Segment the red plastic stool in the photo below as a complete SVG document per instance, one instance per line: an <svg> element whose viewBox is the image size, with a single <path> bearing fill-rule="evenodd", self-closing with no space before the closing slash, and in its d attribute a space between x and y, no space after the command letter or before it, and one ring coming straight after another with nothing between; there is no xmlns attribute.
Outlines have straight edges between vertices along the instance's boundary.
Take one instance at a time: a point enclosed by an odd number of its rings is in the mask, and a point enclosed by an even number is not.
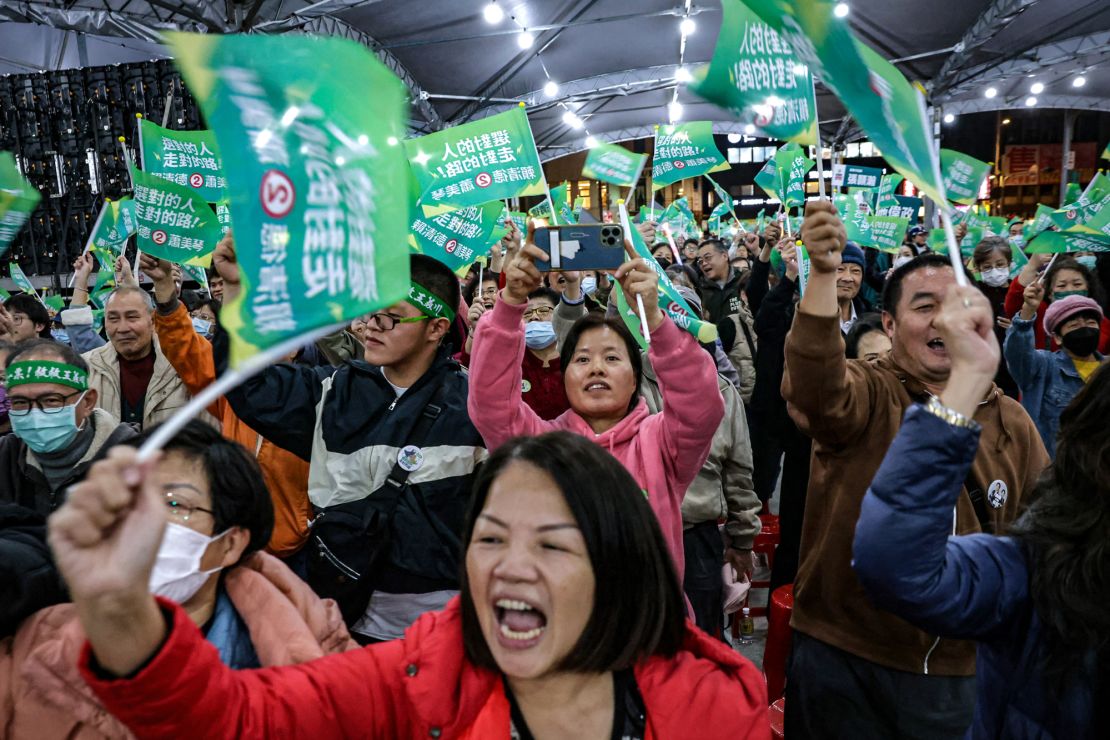
<svg viewBox="0 0 1110 740"><path fill-rule="evenodd" d="M773 700L783 697L785 681L785 667L790 653L792 636L790 621L793 604L793 584L788 584L778 588L771 594L768 626L763 663L763 670L767 679L768 697Z"/></svg>
<svg viewBox="0 0 1110 740"><path fill-rule="evenodd" d="M772 737L778 740L784 739L784 698L779 698L770 705L768 709L768 715Z"/></svg>
<svg viewBox="0 0 1110 740"><path fill-rule="evenodd" d="M767 514L760 514L761 530L753 542L753 554L758 553L764 556L769 568L773 568L775 550L780 541L779 522L778 516ZM740 615L733 615L731 626L731 634L734 640L738 640L740 636ZM770 586L770 580L752 580L751 589L761 588L767 590ZM751 617L766 616L767 612L767 607L750 607ZM749 590L748 599L750 599L751 590ZM744 601L746 606L748 601Z"/></svg>

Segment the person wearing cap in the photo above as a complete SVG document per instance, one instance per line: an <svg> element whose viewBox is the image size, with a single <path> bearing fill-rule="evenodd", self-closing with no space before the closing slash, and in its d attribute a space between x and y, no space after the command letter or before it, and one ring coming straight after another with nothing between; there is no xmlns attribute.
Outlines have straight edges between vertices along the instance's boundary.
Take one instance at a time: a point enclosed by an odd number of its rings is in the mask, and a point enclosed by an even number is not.
<svg viewBox="0 0 1110 740"><path fill-rule="evenodd" d="M928 229L920 225L915 225L908 230L907 234L909 242L912 246L915 252L920 255L928 250L927 239L928 241Z"/></svg>
<svg viewBox="0 0 1110 740"><path fill-rule="evenodd" d="M16 504L45 517L63 503L66 488L83 478L89 467L108 448L135 436L134 430L97 406L98 393L89 383L88 364L70 346L44 339L36 339L17 346L8 356L5 383L12 433L0 437L0 503Z"/></svg>
<svg viewBox="0 0 1110 740"><path fill-rule="evenodd" d="M1045 289L1040 281L1030 284L1025 290L1023 307L1014 317L1005 337L1004 354L1010 372L1021 390L1021 403L1035 422L1050 456L1054 457L1060 415L1077 393L1081 390L1105 358L1097 352L1103 315L1098 303L1088 296L1070 295L1052 302L1044 313L1043 326L1046 335L1061 346L1055 351L1035 349L1033 329Z"/></svg>
<svg viewBox="0 0 1110 740"><path fill-rule="evenodd" d="M837 267L836 276L837 300L840 313L840 323L841 333L846 336L860 315L872 310L870 305L859 295L866 266L866 258L863 250L853 242L848 241L844 247L841 264Z"/></svg>
<svg viewBox="0 0 1110 740"><path fill-rule="evenodd" d="M477 465L487 457L485 445L467 413L468 377L452 356L462 342L454 320L461 299L458 278L443 264L423 255L410 255L410 297L365 317L364 360L350 360L337 368L275 364L225 395L237 417L264 438L309 462L308 495L316 513L308 543L309 582L320 593L336 597L355 638L361 642L397 639L421 614L442 609L459 590L462 519ZM355 566L373 548L365 526L382 519L391 544L381 560ZM213 257L228 290L240 277L233 246L227 243ZM432 419L418 443L411 436L423 416ZM342 521L351 522L350 537L340 544ZM338 544L352 547L339 555Z"/></svg>

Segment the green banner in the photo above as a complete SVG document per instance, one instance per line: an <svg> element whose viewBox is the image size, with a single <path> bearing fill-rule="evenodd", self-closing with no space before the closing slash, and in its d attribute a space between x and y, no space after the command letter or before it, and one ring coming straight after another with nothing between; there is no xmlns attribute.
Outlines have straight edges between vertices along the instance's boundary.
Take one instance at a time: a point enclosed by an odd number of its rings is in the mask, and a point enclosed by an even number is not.
<svg viewBox="0 0 1110 740"><path fill-rule="evenodd" d="M799 145L791 143L783 146L776 153L774 159L779 172L779 180L783 184L784 204L787 208L802 206L805 202L805 181L806 175L815 163L806 156L804 150Z"/></svg>
<svg viewBox="0 0 1110 740"><path fill-rule="evenodd" d="M710 182L718 199L728 212L733 212L735 207L735 202L731 195L726 191L712 178L707 175L704 177Z"/></svg>
<svg viewBox="0 0 1110 740"><path fill-rule="evenodd" d="M694 82L687 86L694 93L728 111L742 121L756 125L771 138L811 145L817 141L816 105L813 81L809 69L795 53L790 43L739 0L722 0L723 17L711 63L694 72Z"/></svg>
<svg viewBox="0 0 1110 740"><path fill-rule="evenodd" d="M115 201L106 198L89 240L90 249L97 250L107 254L118 255L124 251L128 238L137 231L137 223L135 213L135 202L130 197Z"/></svg>
<svg viewBox="0 0 1110 740"><path fill-rule="evenodd" d="M777 200L781 202L785 200L784 189L784 185L781 179L781 173L774 156L766 161L754 178L754 184L760 187L769 198Z"/></svg>
<svg viewBox="0 0 1110 740"><path fill-rule="evenodd" d="M872 242L871 229L871 207L855 195L838 195L834 197L834 202L839 212L846 229L848 240L853 242L860 246L870 246Z"/></svg>
<svg viewBox="0 0 1110 740"><path fill-rule="evenodd" d="M568 199L569 183L566 182L549 190L550 200L546 197L541 203L531 208L528 212L531 217L550 219L552 215L552 206L554 203L556 213L566 204Z"/></svg>
<svg viewBox="0 0 1110 740"><path fill-rule="evenodd" d="M410 161L425 215L433 215L455 209L513 197L546 194L546 182L524 107L514 107L509 111L404 142L404 149Z"/></svg>
<svg viewBox="0 0 1110 740"><path fill-rule="evenodd" d="M173 262L181 262L213 252L222 234L216 216L207 203L189 189L158 177L132 168L131 172L134 194L134 208L138 249L153 256Z"/></svg>
<svg viewBox="0 0 1110 740"><path fill-rule="evenodd" d="M599 143L589 150L582 171L583 177L606 182L626 187L635 187L647 158L647 154L636 154L621 146L604 143Z"/></svg>
<svg viewBox="0 0 1110 740"><path fill-rule="evenodd" d="M216 202L215 209L218 223L222 232L226 234L232 227L230 209L227 199Z"/></svg>
<svg viewBox="0 0 1110 740"><path fill-rule="evenodd" d="M243 290L235 301L222 307L221 322L232 336L232 363L236 366L262 348L371 312L406 298L409 293L408 217L411 192L405 149L398 145L408 120L404 85L362 45L340 38L287 35L223 35L167 33L171 54L222 145ZM351 91L373 91L373 106Z"/></svg>
<svg viewBox="0 0 1110 740"><path fill-rule="evenodd" d="M895 197L895 191L898 186L904 179L901 175L895 174L887 174L882 177L879 186L876 201L876 209L888 208L897 204Z"/></svg>
<svg viewBox="0 0 1110 740"><path fill-rule="evenodd" d="M870 219L870 231L871 241L869 245L881 251L896 254L903 243L908 227L908 219L899 217L883 216L875 216Z"/></svg>
<svg viewBox="0 0 1110 740"><path fill-rule="evenodd" d="M5 253L41 199L40 194L23 177L19 171L13 154L9 152L0 152L0 257Z"/></svg>
<svg viewBox="0 0 1110 740"><path fill-rule="evenodd" d="M139 119L139 130L141 165L144 172L157 176L189 189L206 202L216 202L222 199L227 185L215 136L210 130L180 131L167 129L145 119Z"/></svg>
<svg viewBox="0 0 1110 740"><path fill-rule="evenodd" d="M832 187L837 188L843 187L856 188L878 188L881 182L882 174L882 169L852 165L834 164L832 175Z"/></svg>
<svg viewBox="0 0 1110 740"><path fill-rule="evenodd" d="M659 125L655 133L652 173L652 189L656 190L683 179L700 176L708 172L730 169L717 148L713 137L712 122L700 121L679 124Z"/></svg>
<svg viewBox="0 0 1110 740"><path fill-rule="evenodd" d="M30 280L25 274L18 263L13 262L9 264L9 273L11 278L15 284L22 292L30 294L42 302L42 300Z"/></svg>
<svg viewBox="0 0 1110 740"><path fill-rule="evenodd" d="M922 199L908 196L894 195L894 202L876 209L876 215L906 218L911 225L917 223L919 219L919 213L923 203Z"/></svg>
<svg viewBox="0 0 1110 740"><path fill-rule="evenodd" d="M1110 237L1053 231L1043 231L1031 240L1026 250L1029 254L1044 253L1064 253L1089 251L1094 252L1110 252Z"/></svg>
<svg viewBox="0 0 1110 740"><path fill-rule="evenodd" d="M475 261L487 255L495 239L493 233L505 208L499 200L478 206L472 206L431 217L421 217L417 209L413 209L413 218L408 239L411 247L418 251L434 258L448 266L454 272L464 274Z"/></svg>
<svg viewBox="0 0 1110 740"><path fill-rule="evenodd" d="M950 149L940 149L940 162L945 189L951 201L969 205L975 203L983 182L990 172L991 164Z"/></svg>

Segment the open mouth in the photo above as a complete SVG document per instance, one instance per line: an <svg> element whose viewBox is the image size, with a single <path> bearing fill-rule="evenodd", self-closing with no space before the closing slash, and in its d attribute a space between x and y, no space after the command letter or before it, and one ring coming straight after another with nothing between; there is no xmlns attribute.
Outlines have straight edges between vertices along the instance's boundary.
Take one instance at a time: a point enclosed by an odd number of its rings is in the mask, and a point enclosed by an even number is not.
<svg viewBox="0 0 1110 740"><path fill-rule="evenodd" d="M584 390L588 393L592 392L607 391L611 390L610 386L606 383L601 381L595 381L586 385Z"/></svg>
<svg viewBox="0 0 1110 740"><path fill-rule="evenodd" d="M939 352L945 352L945 345L943 339L938 337L929 341L927 345L931 350Z"/></svg>
<svg viewBox="0 0 1110 740"><path fill-rule="evenodd" d="M501 637L511 645L526 647L536 642L546 629L547 619L545 614L535 606L527 602L515 599L502 598L495 601L495 614L499 627Z"/></svg>

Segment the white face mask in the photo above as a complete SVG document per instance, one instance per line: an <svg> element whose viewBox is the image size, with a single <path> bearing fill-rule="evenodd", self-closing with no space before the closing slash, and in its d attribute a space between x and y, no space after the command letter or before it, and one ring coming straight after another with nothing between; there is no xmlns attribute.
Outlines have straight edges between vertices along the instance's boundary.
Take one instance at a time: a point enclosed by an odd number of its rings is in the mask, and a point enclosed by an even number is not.
<svg viewBox="0 0 1110 740"><path fill-rule="evenodd" d="M152 594L163 597L181 604L186 602L196 594L212 574L221 570L222 566L206 571L200 571L200 564L208 545L224 536L228 530L215 537L209 537L182 525L168 521L150 578L149 587Z"/></svg>
<svg viewBox="0 0 1110 740"><path fill-rule="evenodd" d="M980 275L983 283L992 287L1001 287L1006 285L1010 282L1009 275L1010 272L1008 268L992 268L981 271Z"/></svg>
<svg viewBox="0 0 1110 740"><path fill-rule="evenodd" d="M914 258L907 256L897 256L893 261L893 268L896 269L912 260Z"/></svg>
<svg viewBox="0 0 1110 740"><path fill-rule="evenodd" d="M588 276L581 279L581 289L584 294L591 295L596 292L597 286L597 279L592 276Z"/></svg>

